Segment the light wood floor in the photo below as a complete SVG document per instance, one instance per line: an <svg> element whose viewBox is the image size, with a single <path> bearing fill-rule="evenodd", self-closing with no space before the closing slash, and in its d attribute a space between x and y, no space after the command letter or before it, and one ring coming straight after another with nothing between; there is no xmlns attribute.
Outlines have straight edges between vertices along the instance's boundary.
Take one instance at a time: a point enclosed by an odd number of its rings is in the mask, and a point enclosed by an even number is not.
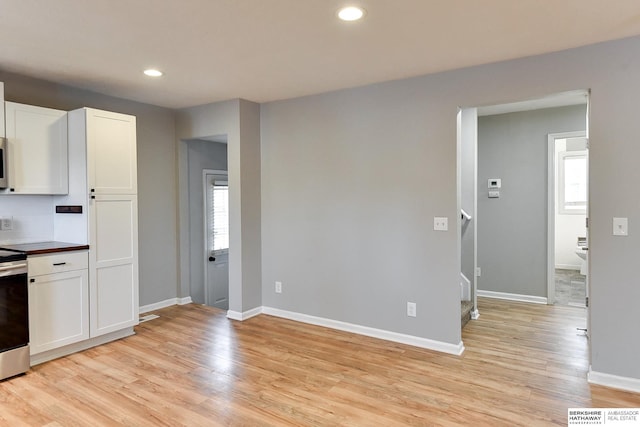
<svg viewBox="0 0 640 427"><path fill-rule="evenodd" d="M586 338L574 329L585 325L584 309L516 303L485 299L480 301L480 319L470 322L463 331L465 355L458 357L261 315L241 323L227 320L223 312L195 304L158 310L159 318L139 325L135 336L35 367L27 374L0 383L0 425L21 426L88 426L111 425L146 426L173 425L202 426L234 425L255 426L290 426L519 425L567 425L567 407L640 407L640 395L589 385L585 380L587 368Z"/></svg>

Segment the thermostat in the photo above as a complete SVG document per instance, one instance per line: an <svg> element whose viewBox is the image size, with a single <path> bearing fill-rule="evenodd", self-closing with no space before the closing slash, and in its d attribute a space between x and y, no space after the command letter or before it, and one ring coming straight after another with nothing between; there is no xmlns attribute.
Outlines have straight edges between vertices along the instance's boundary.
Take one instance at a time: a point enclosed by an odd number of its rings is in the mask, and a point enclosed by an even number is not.
<svg viewBox="0 0 640 427"><path fill-rule="evenodd" d="M497 178L490 178L492 179L488 179L488 188L491 189L497 189L501 188L501 179Z"/></svg>

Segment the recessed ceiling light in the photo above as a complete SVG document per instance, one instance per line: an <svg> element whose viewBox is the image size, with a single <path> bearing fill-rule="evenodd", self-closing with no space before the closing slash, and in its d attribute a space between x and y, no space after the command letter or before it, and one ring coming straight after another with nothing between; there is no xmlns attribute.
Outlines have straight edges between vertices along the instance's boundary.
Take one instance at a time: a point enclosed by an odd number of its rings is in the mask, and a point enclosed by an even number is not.
<svg viewBox="0 0 640 427"><path fill-rule="evenodd" d="M353 6L348 6L350 7L345 7L339 10L337 14L339 18L344 21L355 21L360 19L365 15L365 10L359 7Z"/></svg>
<svg viewBox="0 0 640 427"><path fill-rule="evenodd" d="M151 77L159 77L163 75L164 74L160 71L155 69L146 69L148 70L144 70L144 74Z"/></svg>

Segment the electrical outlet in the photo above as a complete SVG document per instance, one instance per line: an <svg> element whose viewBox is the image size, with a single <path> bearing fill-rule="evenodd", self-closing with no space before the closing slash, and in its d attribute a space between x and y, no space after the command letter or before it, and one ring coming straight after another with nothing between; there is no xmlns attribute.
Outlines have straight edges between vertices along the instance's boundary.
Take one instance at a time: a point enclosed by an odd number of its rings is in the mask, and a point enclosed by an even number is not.
<svg viewBox="0 0 640 427"><path fill-rule="evenodd" d="M282 282L278 281L276 281L275 284L275 292L278 293L282 293Z"/></svg>
<svg viewBox="0 0 640 427"><path fill-rule="evenodd" d="M448 229L448 218L446 217L434 217L434 230L439 231L447 231Z"/></svg>
<svg viewBox="0 0 640 427"><path fill-rule="evenodd" d="M7 216L0 218L0 230L5 231L9 231L13 229L13 220L11 216Z"/></svg>
<svg viewBox="0 0 640 427"><path fill-rule="evenodd" d="M412 317L416 317L417 311L416 307L416 303L412 302L407 302L407 316Z"/></svg>

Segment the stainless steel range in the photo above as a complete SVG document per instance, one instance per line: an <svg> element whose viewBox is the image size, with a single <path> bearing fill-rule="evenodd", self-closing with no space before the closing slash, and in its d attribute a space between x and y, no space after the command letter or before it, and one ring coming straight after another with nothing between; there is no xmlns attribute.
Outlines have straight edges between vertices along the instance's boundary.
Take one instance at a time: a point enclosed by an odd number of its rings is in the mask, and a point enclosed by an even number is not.
<svg viewBox="0 0 640 427"><path fill-rule="evenodd" d="M28 298L27 265L26 254L24 253L0 250L0 380L26 372L30 368L29 345Z"/></svg>

